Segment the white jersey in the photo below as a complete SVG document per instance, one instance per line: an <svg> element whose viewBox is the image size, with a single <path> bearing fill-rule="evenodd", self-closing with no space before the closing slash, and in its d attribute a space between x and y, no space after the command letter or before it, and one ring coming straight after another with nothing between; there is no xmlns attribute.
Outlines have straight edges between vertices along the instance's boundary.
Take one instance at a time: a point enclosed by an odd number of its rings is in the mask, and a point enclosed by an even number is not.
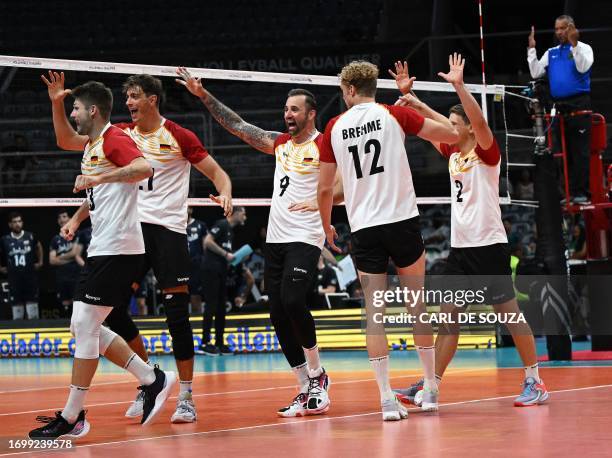
<svg viewBox="0 0 612 458"><path fill-rule="evenodd" d="M367 227L389 224L419 216L410 168L404 143L406 134L413 135L417 134L423 126L424 118L414 110L405 107L391 106L371 102L357 105L329 122L325 131L321 159L325 162L336 162L341 173L343 182L345 204L352 233Z"/></svg>
<svg viewBox="0 0 612 458"><path fill-rule="evenodd" d="M319 212L290 212L288 208L291 204L314 199L316 200L319 175L319 152L322 135L318 131L308 141L296 145L289 134L282 134L275 140L274 151L276 162L274 178L274 188L270 210L266 241L268 243L279 243L302 242L322 248L324 241L324 233Z"/></svg>
<svg viewBox="0 0 612 458"><path fill-rule="evenodd" d="M154 175L140 184L139 213L141 222L155 224L165 227L170 230L184 234L187 226L187 203L191 165L204 159L208 154L195 134L173 122L162 118L162 124L152 132L142 133L134 123L121 123L116 125L130 135L151 165L154 171Z"/></svg>
<svg viewBox="0 0 612 458"><path fill-rule="evenodd" d="M91 242L88 249L88 256L122 255L143 254L145 250L143 238L138 216L138 185L133 183L106 183L87 189L87 196L92 229ZM143 156L131 138L118 128L108 123L97 139L85 145L81 166L82 175L99 175L127 165L137 158Z"/></svg>
<svg viewBox="0 0 612 458"><path fill-rule="evenodd" d="M449 159L449 171L451 186L451 247L460 248L485 246L500 243L507 243L507 237L502 221L499 200L499 180L501 157L496 140L488 150L484 150L477 145L473 150L466 154L462 154L457 149L445 144L440 145L441 153Z"/></svg>

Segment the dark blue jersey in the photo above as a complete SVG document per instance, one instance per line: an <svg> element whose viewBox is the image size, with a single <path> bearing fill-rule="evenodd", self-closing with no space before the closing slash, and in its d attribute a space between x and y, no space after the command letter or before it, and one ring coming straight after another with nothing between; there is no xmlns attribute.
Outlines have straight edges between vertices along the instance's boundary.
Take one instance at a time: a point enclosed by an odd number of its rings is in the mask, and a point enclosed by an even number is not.
<svg viewBox="0 0 612 458"><path fill-rule="evenodd" d="M89 247L91 241L91 237L92 231L91 227L87 227L82 229L77 232L76 237L77 243L83 246L83 250L81 256L85 261L88 255L87 251Z"/></svg>
<svg viewBox="0 0 612 458"><path fill-rule="evenodd" d="M31 232L23 231L21 237L16 237L11 233L2 237L2 255L4 260L4 264L8 267L9 274L13 273L34 271L34 265L36 262L36 249L37 241Z"/></svg>
<svg viewBox="0 0 612 458"><path fill-rule="evenodd" d="M203 249L203 240L207 233L207 229L206 224L201 221L194 219L187 226L187 235L189 254L191 259L196 259L202 257L204 252Z"/></svg>
<svg viewBox="0 0 612 458"><path fill-rule="evenodd" d="M52 239L50 243L50 251L55 251L57 256L72 252L76 240L69 241L63 238L61 235L57 234ZM74 259L68 263L59 266L55 266L57 278L72 278L77 279L80 268Z"/></svg>

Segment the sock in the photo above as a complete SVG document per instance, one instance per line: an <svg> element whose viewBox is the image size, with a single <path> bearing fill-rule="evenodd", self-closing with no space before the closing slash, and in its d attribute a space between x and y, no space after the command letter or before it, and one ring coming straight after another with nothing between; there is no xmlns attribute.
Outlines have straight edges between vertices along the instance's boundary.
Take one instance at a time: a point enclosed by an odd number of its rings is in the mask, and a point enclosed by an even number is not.
<svg viewBox="0 0 612 458"><path fill-rule="evenodd" d="M436 382L438 387L439 387L442 381L442 376L440 376L436 374L435 377Z"/></svg>
<svg viewBox="0 0 612 458"><path fill-rule="evenodd" d="M84 400L87 393L89 389L88 387L81 387L70 385L70 391L68 399L66 404L61 414L64 419L70 424L74 424L76 421L84 405Z"/></svg>
<svg viewBox="0 0 612 458"><path fill-rule="evenodd" d="M530 377L534 378L539 384L541 381L539 377L538 367L538 363L534 364L536 365L525 367L525 378L529 378Z"/></svg>
<svg viewBox="0 0 612 458"><path fill-rule="evenodd" d="M129 359L124 367L127 371L134 375L140 382L141 384L146 386L152 384L155 380L156 377L152 366L146 363L139 357L134 353L133 353Z"/></svg>
<svg viewBox="0 0 612 458"><path fill-rule="evenodd" d="M179 394L181 394L185 392L191 393L192 391L192 381L180 381L179 384Z"/></svg>
<svg viewBox="0 0 612 458"><path fill-rule="evenodd" d="M306 362L298 366L291 368L297 379L300 389L300 393L307 393L309 384L309 374L307 364Z"/></svg>
<svg viewBox="0 0 612 458"><path fill-rule="evenodd" d="M423 368L424 374L424 389L427 389L429 391L437 391L437 384L435 374L435 346L425 347L417 346L416 349Z"/></svg>
<svg viewBox="0 0 612 458"><path fill-rule="evenodd" d="M382 357L369 359L375 374L376 379L379 389L380 393L381 401L392 399L395 399L395 395L391 389L390 384L388 370L389 356L384 356Z"/></svg>
<svg viewBox="0 0 612 458"><path fill-rule="evenodd" d="M310 377L315 377L321 374L322 370L320 361L319 354L318 346L316 345L309 349L303 348L305 356L307 361L308 367L310 373Z"/></svg>

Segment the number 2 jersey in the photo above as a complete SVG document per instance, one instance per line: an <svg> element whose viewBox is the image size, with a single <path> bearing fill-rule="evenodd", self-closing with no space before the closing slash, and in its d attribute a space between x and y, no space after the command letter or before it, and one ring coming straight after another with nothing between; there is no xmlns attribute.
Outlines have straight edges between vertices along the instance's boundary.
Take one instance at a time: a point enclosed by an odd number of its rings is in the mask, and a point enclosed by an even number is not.
<svg viewBox="0 0 612 458"><path fill-rule="evenodd" d="M113 182L101 184L87 190L87 196L92 229L91 241L88 251L88 257L98 256L142 254L145 252L141 228L138 217L138 183ZM118 127L113 126L109 123L105 127L98 138L86 143L81 164L82 175L98 175L107 173L129 164L135 159L143 156L131 138Z"/></svg>
<svg viewBox="0 0 612 458"><path fill-rule="evenodd" d="M274 189L272 198L266 239L266 243L281 243L302 242L322 248L324 238L324 233L319 212L290 212L288 208L293 203L297 203L309 200L316 200L319 175L319 161L320 149L323 137L320 133L316 132L306 142L299 144L294 143L290 134L285 133L276 138L274 145L274 152L276 160L276 165L274 177Z"/></svg>
<svg viewBox="0 0 612 458"><path fill-rule="evenodd" d="M159 225L178 233L185 234L187 225L187 203L191 165L200 162L208 155L200 141L194 133L163 117L161 124L157 129L150 132L141 132L135 123L118 123L114 125L122 129L135 141L154 171L154 175L140 183L139 208L140 222Z"/></svg>
<svg viewBox="0 0 612 458"><path fill-rule="evenodd" d="M408 219L418 216L418 212L410 167L404 143L406 134L415 136L421 129L425 120L418 112L406 107L392 106L372 102L356 105L337 117L329 121L325 130L321 155L321 162L336 162L343 178L345 204L352 232L369 227L383 225Z"/></svg>
<svg viewBox="0 0 612 458"><path fill-rule="evenodd" d="M499 200L499 180L501 157L498 145L494 138L493 144L488 150L484 150L478 145L469 153L462 155L457 147L442 143L440 147L441 154L449 160L448 164L451 186L451 247L461 248L487 246L499 243L507 243L507 237L502 221Z"/></svg>

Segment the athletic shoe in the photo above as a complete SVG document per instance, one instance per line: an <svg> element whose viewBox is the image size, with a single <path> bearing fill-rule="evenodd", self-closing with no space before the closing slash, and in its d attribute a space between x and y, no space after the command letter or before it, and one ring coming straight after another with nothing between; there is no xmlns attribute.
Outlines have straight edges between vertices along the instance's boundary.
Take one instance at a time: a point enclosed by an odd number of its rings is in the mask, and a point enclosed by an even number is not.
<svg viewBox="0 0 612 458"><path fill-rule="evenodd" d="M234 353L227 345L223 344L217 347L218 351L220 355L234 355Z"/></svg>
<svg viewBox="0 0 612 458"><path fill-rule="evenodd" d="M439 393L438 389L432 390L426 389L424 388L418 392L415 396L415 406L418 401L422 411L429 412L438 411L438 397Z"/></svg>
<svg viewBox="0 0 612 458"><path fill-rule="evenodd" d="M328 394L330 380L323 368L322 367L320 375L313 377L309 377L309 382L306 415L317 415L329 411L330 401Z"/></svg>
<svg viewBox="0 0 612 458"><path fill-rule="evenodd" d="M219 348L209 343L208 343L204 345L201 345L199 349L198 354L204 354L210 356L218 356L220 355L219 350Z"/></svg>
<svg viewBox="0 0 612 458"><path fill-rule="evenodd" d="M408 416L408 410L401 403L397 398L391 399L386 399L381 402L381 406L382 414L383 421L398 421L402 419L406 419Z"/></svg>
<svg viewBox="0 0 612 458"><path fill-rule="evenodd" d="M131 404L125 413L125 417L132 418L138 417L142 416L143 412L144 396L144 392L139 390L135 400Z"/></svg>
<svg viewBox="0 0 612 458"><path fill-rule="evenodd" d="M289 405L278 410L277 413L279 417L288 418L305 416L307 411L307 405L308 393L299 393L292 401Z"/></svg>
<svg viewBox="0 0 612 458"><path fill-rule="evenodd" d="M190 392L182 392L184 393L179 393L176 410L171 418L171 423L191 423L197 420L197 416L194 403L193 404L192 393Z"/></svg>
<svg viewBox="0 0 612 458"><path fill-rule="evenodd" d="M61 411L56 411L55 417L39 416L35 419L42 423L46 423L46 425L29 432L29 439L75 439L83 437L89 433L90 425L85 416L85 410L81 410L75 423L71 424L61 416Z"/></svg>
<svg viewBox="0 0 612 458"><path fill-rule="evenodd" d="M550 398L543 381L538 382L532 377L527 377L523 383L523 391L520 396L517 397L514 402L514 406L523 407L541 404Z"/></svg>
<svg viewBox="0 0 612 458"><path fill-rule="evenodd" d="M424 380L422 379L405 389L397 389L393 390L399 400L404 403L420 406L420 404L417 405L415 402L415 397L419 391L423 390Z"/></svg>
<svg viewBox="0 0 612 458"><path fill-rule="evenodd" d="M154 371L156 378L152 384L145 386L140 386L139 389L143 391L144 395L143 406L143 414L141 424L145 425L151 422L160 411L164 403L170 395L170 391L176 380L175 372L169 371L166 372L159 369L158 365L154 365Z"/></svg>

